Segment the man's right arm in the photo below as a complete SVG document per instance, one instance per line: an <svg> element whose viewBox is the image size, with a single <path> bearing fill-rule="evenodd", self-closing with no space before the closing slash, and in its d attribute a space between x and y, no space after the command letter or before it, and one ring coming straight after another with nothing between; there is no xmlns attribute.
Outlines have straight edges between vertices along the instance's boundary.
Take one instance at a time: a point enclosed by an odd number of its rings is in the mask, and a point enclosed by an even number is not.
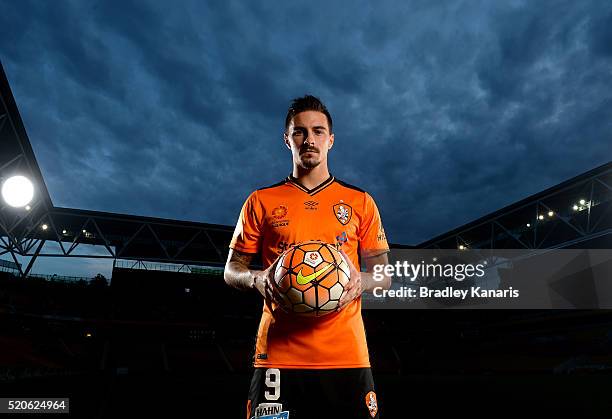
<svg viewBox="0 0 612 419"><path fill-rule="evenodd" d="M280 306L284 306L273 277L279 258L266 269L262 271L249 269L249 266L255 254L241 252L230 248L227 262L224 271L224 278L226 283L235 288L242 290L256 289L264 298L267 304L273 302Z"/></svg>
<svg viewBox="0 0 612 419"><path fill-rule="evenodd" d="M246 290L254 288L256 282L255 275L262 272L260 271L250 270L249 266L255 254L241 252L230 248L227 262L226 263L224 271L224 279L227 284L237 289Z"/></svg>

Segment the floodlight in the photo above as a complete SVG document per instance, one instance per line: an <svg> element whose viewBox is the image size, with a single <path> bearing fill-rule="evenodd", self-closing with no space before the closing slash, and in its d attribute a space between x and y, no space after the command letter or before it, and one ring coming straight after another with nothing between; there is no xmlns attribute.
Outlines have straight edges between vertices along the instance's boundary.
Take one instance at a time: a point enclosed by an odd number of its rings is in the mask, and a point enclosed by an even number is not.
<svg viewBox="0 0 612 419"><path fill-rule="evenodd" d="M3 198L7 204L13 207L23 207L32 201L34 190L32 182L27 178L20 175L9 177L2 185L2 194Z"/></svg>

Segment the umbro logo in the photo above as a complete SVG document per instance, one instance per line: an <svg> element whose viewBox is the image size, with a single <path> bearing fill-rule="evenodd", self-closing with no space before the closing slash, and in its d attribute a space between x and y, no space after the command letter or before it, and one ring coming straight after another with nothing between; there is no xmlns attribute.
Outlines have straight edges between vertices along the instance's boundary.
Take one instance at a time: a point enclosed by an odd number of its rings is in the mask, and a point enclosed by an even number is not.
<svg viewBox="0 0 612 419"><path fill-rule="evenodd" d="M317 207L319 203L316 201L309 200L304 202L305 207L303 207L307 210L315 210L319 209Z"/></svg>

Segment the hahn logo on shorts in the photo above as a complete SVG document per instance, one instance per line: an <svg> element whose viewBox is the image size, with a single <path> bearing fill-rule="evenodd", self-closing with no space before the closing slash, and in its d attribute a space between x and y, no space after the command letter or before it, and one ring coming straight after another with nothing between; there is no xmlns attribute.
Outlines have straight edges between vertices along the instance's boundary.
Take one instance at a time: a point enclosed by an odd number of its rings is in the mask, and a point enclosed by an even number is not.
<svg viewBox="0 0 612 419"><path fill-rule="evenodd" d="M366 407L367 405L370 414L372 418L375 418L378 411L378 407L375 392L371 391L366 395L365 399Z"/></svg>
<svg viewBox="0 0 612 419"><path fill-rule="evenodd" d="M289 411L282 411L282 404L278 403L261 403L255 408L254 415L252 419L289 419Z"/></svg>

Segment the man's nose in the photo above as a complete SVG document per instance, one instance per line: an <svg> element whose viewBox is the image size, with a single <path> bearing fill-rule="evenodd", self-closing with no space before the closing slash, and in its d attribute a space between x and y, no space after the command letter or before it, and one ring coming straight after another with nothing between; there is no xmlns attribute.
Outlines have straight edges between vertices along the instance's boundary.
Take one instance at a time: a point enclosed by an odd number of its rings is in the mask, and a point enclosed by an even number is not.
<svg viewBox="0 0 612 419"><path fill-rule="evenodd" d="M305 138L304 142L312 145L313 143L314 145L314 136L312 132L306 131L305 134Z"/></svg>

